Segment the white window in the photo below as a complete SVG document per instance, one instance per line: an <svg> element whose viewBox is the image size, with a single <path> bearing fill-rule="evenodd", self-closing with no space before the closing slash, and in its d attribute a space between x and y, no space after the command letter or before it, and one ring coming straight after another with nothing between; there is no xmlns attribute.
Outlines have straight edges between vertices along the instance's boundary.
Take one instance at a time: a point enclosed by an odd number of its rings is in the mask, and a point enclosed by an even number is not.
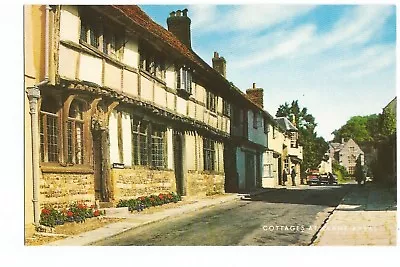
<svg viewBox="0 0 400 267"><path fill-rule="evenodd" d="M183 67L177 70L177 89L181 89L186 91L187 93L191 94L192 92L192 75L191 71L184 67Z"/></svg>

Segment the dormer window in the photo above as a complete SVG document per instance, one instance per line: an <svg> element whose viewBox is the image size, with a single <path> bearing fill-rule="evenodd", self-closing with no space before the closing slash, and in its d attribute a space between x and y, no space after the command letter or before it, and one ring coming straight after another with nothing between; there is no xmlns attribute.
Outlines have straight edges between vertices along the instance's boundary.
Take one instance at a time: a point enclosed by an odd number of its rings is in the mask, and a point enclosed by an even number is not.
<svg viewBox="0 0 400 267"><path fill-rule="evenodd" d="M192 94L192 71L185 67L182 67L177 70L177 87L175 87L179 90L182 90L186 92L188 95Z"/></svg>

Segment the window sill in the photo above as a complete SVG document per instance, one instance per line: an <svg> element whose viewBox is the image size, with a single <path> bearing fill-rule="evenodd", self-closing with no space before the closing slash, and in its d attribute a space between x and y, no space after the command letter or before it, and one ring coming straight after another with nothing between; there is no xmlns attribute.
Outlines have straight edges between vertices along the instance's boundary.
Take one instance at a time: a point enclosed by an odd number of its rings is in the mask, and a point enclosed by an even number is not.
<svg viewBox="0 0 400 267"><path fill-rule="evenodd" d="M82 165L64 166L66 167L59 165L61 164L53 164L49 163L51 164L42 164L40 167L42 172L45 173L85 173L90 174L94 173L93 167L88 165Z"/></svg>

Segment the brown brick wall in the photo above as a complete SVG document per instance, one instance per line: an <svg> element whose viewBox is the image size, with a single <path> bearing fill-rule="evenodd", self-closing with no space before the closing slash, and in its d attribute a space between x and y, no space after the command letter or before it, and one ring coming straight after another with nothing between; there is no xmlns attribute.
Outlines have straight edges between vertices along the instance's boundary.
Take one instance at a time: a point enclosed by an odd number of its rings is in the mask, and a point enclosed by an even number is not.
<svg viewBox="0 0 400 267"><path fill-rule="evenodd" d="M209 173L192 171L187 174L187 196L203 196L216 193L224 193L224 185L225 177L224 173L213 174Z"/></svg>
<svg viewBox="0 0 400 267"><path fill-rule="evenodd" d="M76 201L82 201L93 205L95 201L94 186L94 178L93 174L77 174L55 173L43 173L40 182L40 203L42 207L50 205L55 208L63 208Z"/></svg>
<svg viewBox="0 0 400 267"><path fill-rule="evenodd" d="M134 198L139 196L171 192L176 192L175 173L171 170L151 170L144 168L137 168L133 169L111 169L111 176L114 194L114 201L117 202L121 199L127 199Z"/></svg>

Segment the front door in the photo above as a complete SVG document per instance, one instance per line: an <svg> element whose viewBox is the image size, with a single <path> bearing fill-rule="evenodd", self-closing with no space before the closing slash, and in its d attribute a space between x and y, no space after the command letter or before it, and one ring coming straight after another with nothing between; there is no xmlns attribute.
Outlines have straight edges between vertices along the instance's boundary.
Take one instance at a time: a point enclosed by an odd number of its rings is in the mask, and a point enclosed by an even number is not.
<svg viewBox="0 0 400 267"><path fill-rule="evenodd" d="M106 193L106 186L105 179L103 171L103 167L102 144L102 131L93 131L93 147L94 169L94 177L95 195L95 199L100 201L101 202L107 201L106 198L107 198Z"/></svg>
<svg viewBox="0 0 400 267"><path fill-rule="evenodd" d="M185 185L184 183L183 162L183 138L181 134L175 132L174 137L174 161L175 173L176 183L177 193L181 195L186 195Z"/></svg>
<svg viewBox="0 0 400 267"><path fill-rule="evenodd" d="M245 178L246 190L251 189L255 187L255 164L254 155L250 153L246 153L245 158L245 170L246 170L245 174Z"/></svg>

